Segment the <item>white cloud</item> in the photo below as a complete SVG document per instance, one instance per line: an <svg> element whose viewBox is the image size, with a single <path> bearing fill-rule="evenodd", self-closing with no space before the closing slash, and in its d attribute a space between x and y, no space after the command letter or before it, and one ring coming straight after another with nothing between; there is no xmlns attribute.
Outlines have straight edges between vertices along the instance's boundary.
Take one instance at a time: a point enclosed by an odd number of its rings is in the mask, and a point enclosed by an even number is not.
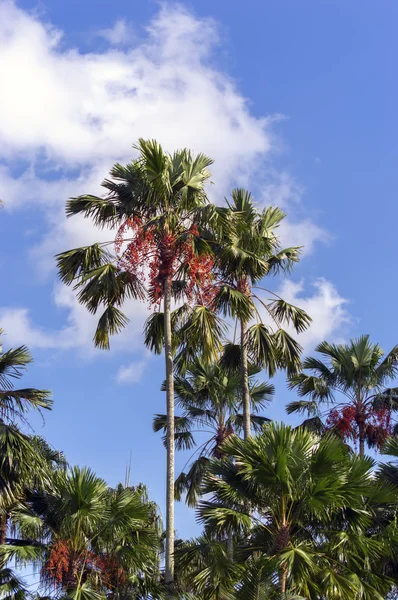
<svg viewBox="0 0 398 600"><path fill-rule="evenodd" d="M283 299L292 304L296 305L305 310L312 319L311 325L309 329L295 337L303 347L305 352L311 352L316 345L321 341L326 339L338 342L342 340L344 336L344 327L350 324L351 318L347 308L348 300L342 297L332 283L323 278L319 278L311 285L314 289L314 293L306 293L303 281L296 283L290 280L286 280L277 292Z"/></svg>
<svg viewBox="0 0 398 600"><path fill-rule="evenodd" d="M113 27L101 30L98 32L98 36L102 37L111 44L116 46L126 44L132 40L134 36L133 27L123 19L118 19L115 23Z"/></svg>
<svg viewBox="0 0 398 600"><path fill-rule="evenodd" d="M252 118L245 101L228 77L209 66L206 59L217 41L217 31L213 21L195 18L180 7L163 7L148 28L148 40L135 47L98 53L83 54L76 50L63 50L60 45L62 34L17 7L12 2L2 0L0 4L0 71L7 84L0 97L1 122L0 137L4 157L20 156L56 162L58 166L78 167L97 164L99 160L105 160L109 166L116 159L128 159L131 155L131 145L139 136L155 137L171 149L185 145L212 155L218 163L217 181L224 177L225 184L235 172L250 171L256 157L267 152L271 144L268 130L269 120Z"/></svg>
<svg viewBox="0 0 398 600"><path fill-rule="evenodd" d="M34 346L38 348L43 348L54 347L53 342L53 334L50 332L46 332L34 326L30 318L28 308L10 308L4 307L0 309L0 316L6 342L8 346L15 346L26 345L30 347Z"/></svg>
<svg viewBox="0 0 398 600"><path fill-rule="evenodd" d="M281 224L279 228L279 232L281 243L283 247L298 246L302 247L302 257L312 253L315 244L319 242L328 243L332 239L330 234L324 229L320 227L308 219L296 221L286 218Z"/></svg>
<svg viewBox="0 0 398 600"><path fill-rule="evenodd" d="M59 312L65 315L66 324L58 329L49 329L35 324L27 307L0 307L0 321L7 337L7 345L15 346L24 344L31 348L54 349L52 350L79 349L84 356L89 356L97 351L93 346L93 338L98 320L98 316L90 314L85 307L79 303L73 290L61 284L57 284L54 289L53 300L55 305ZM139 351L143 349L142 330L145 319L149 316L150 312L145 305L137 301L132 301L125 304L124 311L130 321L126 328L117 336L111 338L111 348L115 351Z"/></svg>
<svg viewBox="0 0 398 600"><path fill-rule="evenodd" d="M304 189L291 174L285 171L278 172L272 169L267 172L262 190L262 203L280 206L282 208L289 206L293 203L297 203L301 200L304 190Z"/></svg>
<svg viewBox="0 0 398 600"><path fill-rule="evenodd" d="M116 378L119 384L134 383L140 381L144 371L147 363L144 359L139 361L134 361L129 364L125 366L121 366L118 371Z"/></svg>

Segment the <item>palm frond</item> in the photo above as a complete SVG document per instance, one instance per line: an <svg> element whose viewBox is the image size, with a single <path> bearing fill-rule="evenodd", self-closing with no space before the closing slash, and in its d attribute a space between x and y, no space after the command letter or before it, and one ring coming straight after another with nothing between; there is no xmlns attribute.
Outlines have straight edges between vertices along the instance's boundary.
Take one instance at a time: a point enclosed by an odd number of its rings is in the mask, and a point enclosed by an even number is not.
<svg viewBox="0 0 398 600"><path fill-rule="evenodd" d="M26 369L27 365L31 363L33 359L27 347L25 346L21 346L15 349L11 349L1 354L0 355L0 386L3 387L10 385L11 380L21 378L23 373Z"/></svg>
<svg viewBox="0 0 398 600"><path fill-rule="evenodd" d="M215 311L220 312L225 316L230 316L242 319L246 322L252 318L254 309L253 303L250 297L228 285L223 285L218 288L217 293L213 299L212 306Z"/></svg>
<svg viewBox="0 0 398 600"><path fill-rule="evenodd" d="M293 326L297 333L300 333L306 330L309 326L312 320L304 310L289 303L282 299L277 299L268 304L268 307L271 313L277 322L282 323L284 322Z"/></svg>
<svg viewBox="0 0 398 600"><path fill-rule="evenodd" d="M276 342L275 344L276 339L271 330L262 323L257 323L248 328L246 336L249 356L252 363L263 366L267 370L270 377L274 376L277 365Z"/></svg>
<svg viewBox="0 0 398 600"><path fill-rule="evenodd" d="M226 325L212 310L203 305L197 305L192 310L186 322L180 329L180 334L182 342L181 345L182 350L194 350L194 355L198 355L202 356L204 361L209 361L216 358L222 346L223 337L226 331Z"/></svg>
<svg viewBox="0 0 398 600"><path fill-rule="evenodd" d="M111 256L98 242L92 245L73 249L56 255L59 276L61 280L68 285L75 281L79 277L83 276L90 271L94 271L98 268L110 262Z"/></svg>
<svg viewBox="0 0 398 600"><path fill-rule="evenodd" d="M277 361L278 366L286 370L289 376L297 373L301 366L301 356L302 348L284 329L278 329L273 335L274 341L275 341Z"/></svg>
<svg viewBox="0 0 398 600"><path fill-rule="evenodd" d="M120 310L113 306L108 306L100 317L94 337L94 345L103 349L109 349L110 345L109 337L118 333L128 324L129 320Z"/></svg>
<svg viewBox="0 0 398 600"><path fill-rule="evenodd" d="M163 312L154 312L146 321L144 327L144 340L145 346L156 354L161 354L164 344L164 316Z"/></svg>

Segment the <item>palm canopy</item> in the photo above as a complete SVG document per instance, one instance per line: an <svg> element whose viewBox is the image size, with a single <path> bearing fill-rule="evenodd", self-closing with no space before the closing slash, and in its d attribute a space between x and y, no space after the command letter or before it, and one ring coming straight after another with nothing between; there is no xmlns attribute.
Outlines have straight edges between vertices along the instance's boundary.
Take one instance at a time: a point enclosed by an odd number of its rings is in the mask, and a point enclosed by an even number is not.
<svg viewBox="0 0 398 600"><path fill-rule="evenodd" d="M260 590L273 583L279 592L297 594L309 599L382 599L391 587L392 581L377 571L376 566L385 549L383 541L371 528L375 507L386 506L393 500L394 494L373 476L374 461L350 454L338 438L328 435L321 439L305 430L272 423L265 426L260 434L245 441L235 436L226 440L223 446L225 457L213 460L202 492L211 496L199 504L199 516L206 526L216 532L231 530L242 532L241 551L236 551L242 569L240 594L242 598L257 598Z"/></svg>
<svg viewBox="0 0 398 600"><path fill-rule="evenodd" d="M336 430L346 439L354 441L359 439L361 453L363 454L365 440L369 446L381 446L392 430L391 415L398 407L398 388L388 387L390 383L398 374L398 345L386 354L377 343L372 343L368 334L344 344L331 344L325 341L318 345L316 351L321 354L321 359L309 357L303 361L303 372L290 378L290 388L297 391L300 396L308 399L291 402L287 408L288 413L303 412L312 415L322 415L322 407L326 405L328 416L328 425Z"/></svg>
<svg viewBox="0 0 398 600"><path fill-rule="evenodd" d="M68 470L62 470L54 474L52 485L43 490L32 491L27 501L15 507L11 514L14 530L18 537L9 539L7 544L1 547L2 559L15 560L20 564L32 563L41 565L41 584L73 595L84 589L99 594L103 597L124 592L135 592L158 574L161 530L156 506L147 500L145 487L109 489L104 481L89 470L76 468Z"/></svg>
<svg viewBox="0 0 398 600"><path fill-rule="evenodd" d="M199 445L187 462L188 472L182 472L176 480L176 496L179 500L184 492L189 505L196 505L203 477L212 456L220 456L222 442L235 432L241 432L243 427L242 406L242 398L240 392L240 374L227 372L218 362L210 363L198 358L188 366L184 377L176 376L174 382L176 405L181 411L180 415L175 417L175 439L177 449L190 450L197 446L194 434L199 434L201 438L206 437L205 441ZM275 387L265 382L259 382L255 378L261 369L251 366L249 381L252 415L251 419L254 430L259 430L268 419L257 413L272 400ZM155 431L167 431L166 415L155 415L153 426Z"/></svg>
<svg viewBox="0 0 398 600"><path fill-rule="evenodd" d="M300 248L293 247L282 250L276 231L282 221L286 215L280 208L270 206L260 211L256 208L252 194L246 190L240 188L232 190L231 201L227 201L227 207L226 212L228 219L233 221L235 227L222 230L222 238L220 242L220 249L217 255L218 265L226 280L235 283L243 279L248 279L252 285L261 280L264 276L278 268L289 269L293 263L299 261Z"/></svg>
<svg viewBox="0 0 398 600"><path fill-rule="evenodd" d="M226 315L230 315L246 322L256 318L258 323L247 330L247 345L252 361L264 365L272 376L278 367L286 368L291 372L295 370L299 363L300 347L283 328L283 324L289 325L299 333L306 329L312 320L303 310L288 303L272 291L261 286L260 283L263 278L281 271L289 271L300 258L300 247L281 248L277 230L286 215L277 207L270 206L260 211L256 208L253 196L245 190L237 189L232 191L232 200L228 205L227 213L234 226L226 228L222 231L219 249L216 255L216 264L220 272L218 290L213 304ZM265 325L260 314L263 310L274 326ZM264 291L273 298L265 302L261 296Z"/></svg>
<svg viewBox="0 0 398 600"><path fill-rule="evenodd" d="M0 536L3 540L7 533L8 510L18 501L23 501L29 489L39 489L45 487L51 481L54 470L64 467L66 463L64 456L50 447L47 442L38 436L28 436L23 433L14 425L7 425L0 422L0 518L2 525Z"/></svg>
<svg viewBox="0 0 398 600"><path fill-rule="evenodd" d="M205 184L209 177L208 167L212 164L212 159L202 154L194 156L186 148L169 155L155 140L140 140L136 147L138 158L124 167L118 163L110 170L110 178L103 180L104 197L85 195L73 198L67 204L67 216L82 215L91 219L97 227L110 230L110 240L63 252L57 256L60 277L68 285L73 285L78 292L79 301L95 314L98 309L105 309L99 320L94 340L95 344L105 348L109 347L109 336L118 332L127 324L127 319L121 308L126 300L147 298L150 303L158 304L164 295L164 285L167 279L171 284L172 292L176 297L190 294L194 286L207 276L210 266L208 262L209 244L199 235L198 224L216 219L216 212L206 199ZM206 259L200 259L205 253Z"/></svg>
<svg viewBox="0 0 398 600"><path fill-rule="evenodd" d="M32 388L15 389L14 382L21 379L28 366L33 360L32 356L26 346L21 346L4 352L1 339L4 330L0 329L0 419L7 422L13 421L18 418L23 418L24 414L30 409L42 410L43 409L51 409L52 405L51 395L49 391Z"/></svg>
<svg viewBox="0 0 398 600"><path fill-rule="evenodd" d="M216 255L216 266L218 270L218 280L213 305L215 309L225 315L231 316L240 322L240 352L233 351L233 359L238 358L238 365L241 371L241 384L244 403L244 437L250 436L250 406L248 384L248 361L268 369L269 376L273 376L278 368L286 369L288 373L296 373L300 365L301 347L286 330L286 326L291 326L298 334L307 328L311 320L305 311L287 302L272 291L260 284L262 279L279 271L289 271L293 264L299 260L300 247L281 248L277 230L285 215L278 207L268 207L261 211L256 208L252 195L244 189L235 189L232 193L232 199L225 211L225 221L229 226L221 229ZM265 291L270 298L265 301L262 297ZM257 323L249 325L255 319ZM231 361L229 356L225 361Z"/></svg>

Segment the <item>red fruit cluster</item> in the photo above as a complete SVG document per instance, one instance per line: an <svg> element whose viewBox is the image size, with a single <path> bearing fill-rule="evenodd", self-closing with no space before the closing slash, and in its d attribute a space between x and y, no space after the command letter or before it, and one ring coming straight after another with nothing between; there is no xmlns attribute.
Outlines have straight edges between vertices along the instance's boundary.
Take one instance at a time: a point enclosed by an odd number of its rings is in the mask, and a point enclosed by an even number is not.
<svg viewBox="0 0 398 600"><path fill-rule="evenodd" d="M74 577L73 571L75 570L72 566L73 561L71 555L70 545L65 541L59 540L52 546L49 557L43 568L43 570L47 580L48 579L56 586L68 585Z"/></svg>
<svg viewBox="0 0 398 600"><path fill-rule="evenodd" d="M345 441L356 441L359 436L360 427L363 423L365 436L369 445L373 447L380 448L384 443L388 436L392 434L391 413L390 409L386 408L375 409L370 405L359 408L353 404L344 406L341 410L332 409L329 413L326 424L329 429L333 429L338 432Z"/></svg>
<svg viewBox="0 0 398 600"><path fill-rule="evenodd" d="M115 557L106 555L101 557L96 557L96 567L100 570L102 582L105 587L109 589L114 589L118 588L122 586L126 583L127 579L124 571L119 562Z"/></svg>
<svg viewBox="0 0 398 600"><path fill-rule="evenodd" d="M185 292L189 300L196 293L202 303L207 303L212 299L211 282L213 275L212 271L214 264L210 254L197 255L194 251L192 236L199 236L198 227L194 225L185 231L179 233L179 235L159 233L156 226L144 226L140 218L136 217L126 220L119 229L115 241L115 248L118 259L118 265L120 269L148 282L149 295L152 303L156 304L162 299L164 283L167 279L171 281L176 276L178 271L184 271L184 275L188 278L188 285Z"/></svg>
<svg viewBox="0 0 398 600"><path fill-rule="evenodd" d="M336 409L332 409L329 413L326 423L328 428L336 430L344 440L356 440L357 436L356 418L357 412L355 406L347 405L340 411Z"/></svg>
<svg viewBox="0 0 398 600"><path fill-rule="evenodd" d="M76 552L72 547L68 540L58 540L52 547L47 561L43 568L43 573L46 580L57 588L65 588L74 586L80 577L83 569L83 581L85 581L89 573L96 572L100 577L104 586L109 589L113 589L125 583L126 579L123 569L118 561L115 557L106 555L99 555L91 551L87 552Z"/></svg>
<svg viewBox="0 0 398 600"><path fill-rule="evenodd" d="M377 410L373 410L366 427L366 433L369 445L379 448L384 444L388 436L392 434L391 410L387 408L382 408Z"/></svg>

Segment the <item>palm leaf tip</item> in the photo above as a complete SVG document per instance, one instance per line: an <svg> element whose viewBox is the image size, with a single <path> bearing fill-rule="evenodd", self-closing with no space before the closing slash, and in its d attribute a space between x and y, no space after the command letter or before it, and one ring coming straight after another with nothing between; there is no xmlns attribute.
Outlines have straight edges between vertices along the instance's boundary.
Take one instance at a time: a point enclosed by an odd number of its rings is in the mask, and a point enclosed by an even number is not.
<svg viewBox="0 0 398 600"><path fill-rule="evenodd" d="M94 342L95 346L104 349L110 349L110 344L109 337L118 333L127 326L129 320L120 310L113 306L108 306L100 318L94 336Z"/></svg>
<svg viewBox="0 0 398 600"><path fill-rule="evenodd" d="M145 346L156 354L161 354L164 344L164 314L160 312L154 312L146 321L144 327L144 340Z"/></svg>
<svg viewBox="0 0 398 600"><path fill-rule="evenodd" d="M105 262L109 261L110 257L108 253L102 248L100 244L96 243L92 245L73 249L56 255L56 259L60 280L69 285L80 276L102 266Z"/></svg>
<svg viewBox="0 0 398 600"><path fill-rule="evenodd" d="M293 326L297 333L301 333L308 328L312 321L311 317L302 309L286 302L282 299L278 299L269 304L269 310L277 322L285 322L288 324Z"/></svg>

